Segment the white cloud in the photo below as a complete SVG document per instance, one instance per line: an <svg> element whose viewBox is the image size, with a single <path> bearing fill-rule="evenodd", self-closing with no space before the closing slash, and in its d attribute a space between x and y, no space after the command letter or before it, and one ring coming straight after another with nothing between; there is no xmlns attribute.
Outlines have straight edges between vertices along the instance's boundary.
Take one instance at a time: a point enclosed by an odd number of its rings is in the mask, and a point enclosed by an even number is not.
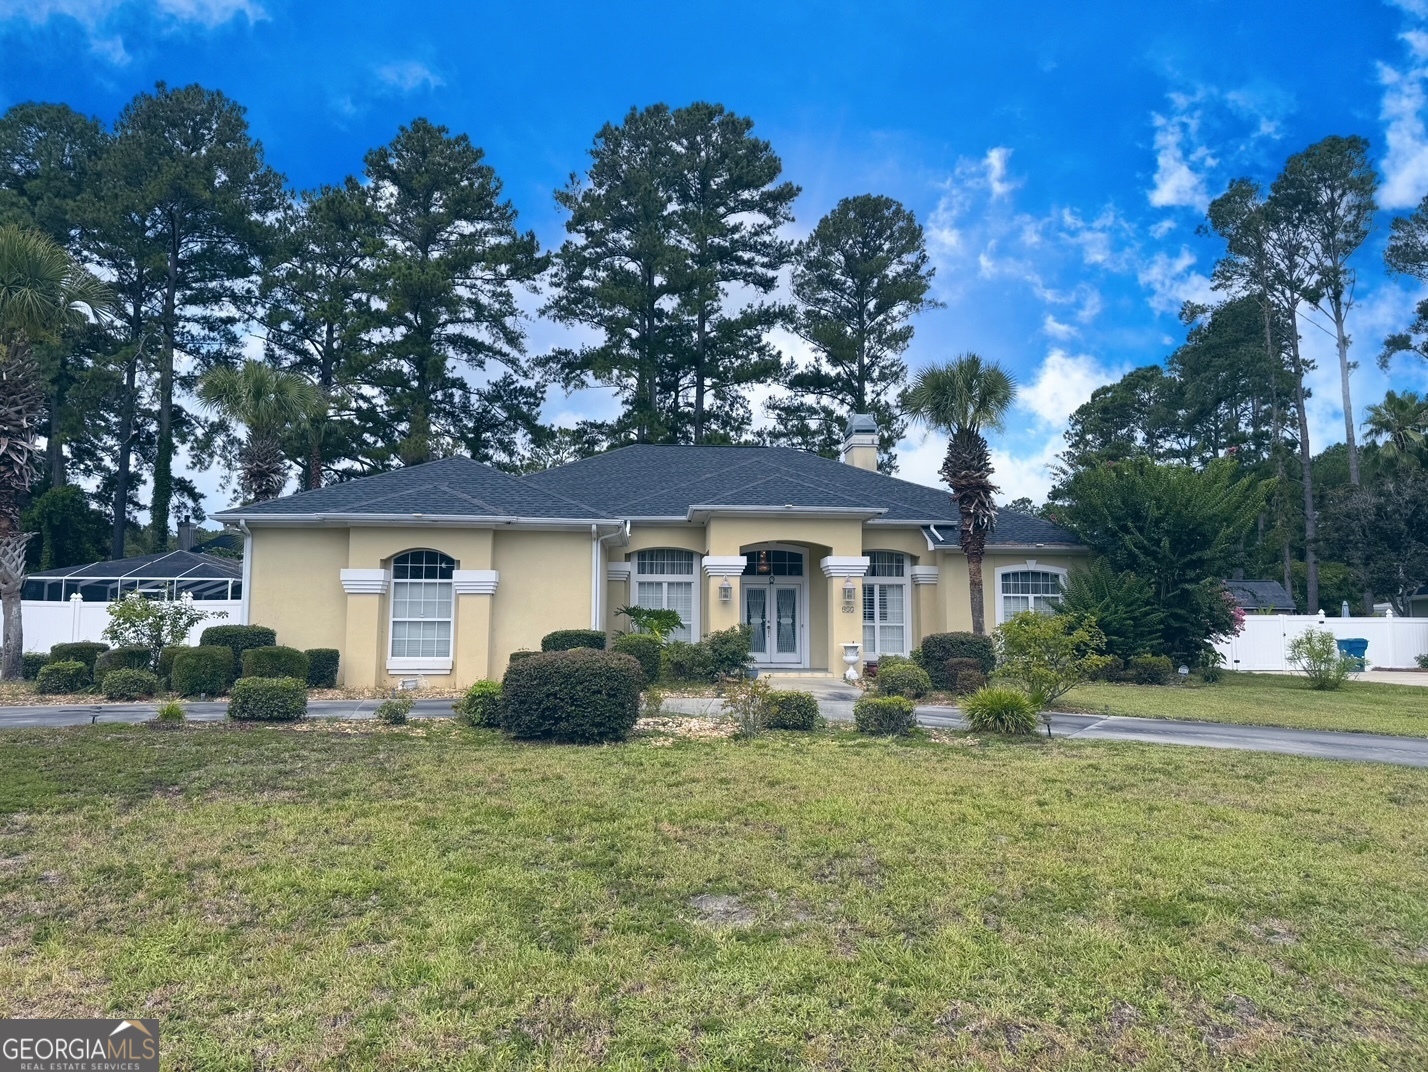
<svg viewBox="0 0 1428 1072"><path fill-rule="evenodd" d="M1162 239L1177 227L1176 221L1167 218L1162 220L1151 226L1149 232L1154 239Z"/></svg>
<svg viewBox="0 0 1428 1072"><path fill-rule="evenodd" d="M1379 116L1384 121L1387 150L1382 162L1383 182L1379 195L1380 203L1387 208L1413 207L1428 190L1428 134L1423 115L1428 99L1428 35L1420 30L1410 30L1400 35L1409 53L1405 65L1396 68L1382 63L1378 66L1379 83L1384 87Z"/></svg>
<svg viewBox="0 0 1428 1072"><path fill-rule="evenodd" d="M0 0L0 22L22 19L33 25L41 25L53 18L69 18L87 31L91 52L117 67L128 62L130 55L122 36L108 30L110 22L121 10L150 7L159 20L161 27L169 29L191 25L211 30L241 17L252 23L268 18L264 8L254 0L155 0L150 4L142 4L134 0Z"/></svg>
<svg viewBox="0 0 1428 1072"><path fill-rule="evenodd" d="M387 64L377 69L377 77L387 85L408 93L425 88L435 88L444 84L443 80L424 63L409 60Z"/></svg>
<svg viewBox="0 0 1428 1072"><path fill-rule="evenodd" d="M1209 205L1206 172L1218 163L1207 148L1197 143L1201 118L1198 111L1190 108L1195 99L1172 93L1172 103L1176 106L1171 115L1152 114L1157 165L1153 186L1148 195L1150 205L1157 207L1188 207L1202 213Z"/></svg>
<svg viewBox="0 0 1428 1072"><path fill-rule="evenodd" d="M1079 334L1078 329L1071 325L1061 322L1053 315L1049 313L1043 319L1043 332L1053 338L1060 340L1069 339Z"/></svg>
<svg viewBox="0 0 1428 1072"><path fill-rule="evenodd" d="M987 184L994 199L1004 197L1020 184L1008 178L1008 164L1013 151L1011 148L999 146L989 150L983 159L983 163Z"/></svg>
<svg viewBox="0 0 1428 1072"><path fill-rule="evenodd" d="M1174 256L1161 251L1156 253L1137 270L1137 277L1142 286L1150 290L1149 304L1156 312L1176 314L1186 300L1210 305L1219 297L1212 288L1210 278L1195 269L1197 257L1183 244Z"/></svg>
<svg viewBox="0 0 1428 1072"><path fill-rule="evenodd" d="M1060 431L1064 429L1071 414L1088 400L1095 389L1120 377L1125 369L1108 368L1090 354L1071 354L1060 348L1053 348L1046 356L1034 380L1020 389L1016 408L1030 412L1044 425Z"/></svg>

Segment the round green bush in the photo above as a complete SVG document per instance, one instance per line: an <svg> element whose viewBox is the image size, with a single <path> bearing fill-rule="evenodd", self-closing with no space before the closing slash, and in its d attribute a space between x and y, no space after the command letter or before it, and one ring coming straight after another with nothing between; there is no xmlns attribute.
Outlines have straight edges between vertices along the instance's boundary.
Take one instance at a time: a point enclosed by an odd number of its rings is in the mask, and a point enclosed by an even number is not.
<svg viewBox="0 0 1428 1072"><path fill-rule="evenodd" d="M174 661L178 654L193 649L188 645L174 645L163 648L160 654L157 671L160 681L167 686L171 687L172 670Z"/></svg>
<svg viewBox="0 0 1428 1072"><path fill-rule="evenodd" d="M293 677L277 678L242 677L233 685L227 713L230 719L248 721L292 721L305 717L307 706L306 679Z"/></svg>
<svg viewBox="0 0 1428 1072"><path fill-rule="evenodd" d="M375 718L381 722L393 725L401 725L407 722L414 705L413 698L406 696L398 696L385 701L375 710Z"/></svg>
<svg viewBox="0 0 1428 1072"><path fill-rule="evenodd" d="M854 704L854 720L857 731L864 734L887 736L908 734L916 726L915 705L911 700L900 696L865 696Z"/></svg>
<svg viewBox="0 0 1428 1072"><path fill-rule="evenodd" d="M474 683L453 706L457 714L469 724L476 727L499 728L501 724L501 714L503 690L500 682L483 680Z"/></svg>
<svg viewBox="0 0 1428 1072"><path fill-rule="evenodd" d="M86 685L91 680L95 662L99 654L110 649L108 644L97 642L68 642L54 645L50 650L50 662L78 661L85 667Z"/></svg>
<svg viewBox="0 0 1428 1072"><path fill-rule="evenodd" d="M87 688L90 682L90 672L83 662L76 660L50 661L39 671L36 681L36 692L43 694L63 694L79 692Z"/></svg>
<svg viewBox="0 0 1428 1072"><path fill-rule="evenodd" d="M1127 665L1126 673L1134 683L1149 685L1168 685L1175 679L1175 669L1170 658L1164 655L1139 655L1131 658Z"/></svg>
<svg viewBox="0 0 1428 1072"><path fill-rule="evenodd" d="M949 675L948 660L954 658L972 658L978 661L983 673L989 675L995 667L995 653L991 637L967 632L947 632L926 635L919 648L920 664L928 673L935 688L951 690L955 686Z"/></svg>
<svg viewBox="0 0 1428 1072"><path fill-rule="evenodd" d="M50 661L50 657L47 653L25 652L22 656L22 680L35 681L42 667Z"/></svg>
<svg viewBox="0 0 1428 1072"><path fill-rule="evenodd" d="M308 657L308 667L307 680L309 688L331 689L336 687L340 660L339 649L315 648L305 650L304 654Z"/></svg>
<svg viewBox="0 0 1428 1072"><path fill-rule="evenodd" d="M743 674L750 661L752 650L752 633L749 626L741 625L725 630L712 632L700 641L700 646L706 649L713 674L717 677L722 676Z"/></svg>
<svg viewBox="0 0 1428 1072"><path fill-rule="evenodd" d="M253 625L225 625L207 627L200 636L200 646L225 646L232 652L233 660L229 685L235 680L242 668L243 653L251 648L276 646L276 631L272 628Z"/></svg>
<svg viewBox="0 0 1428 1072"><path fill-rule="evenodd" d="M149 670L151 666L152 654L149 648L137 646L126 646L111 649L101 653L96 658L93 669L93 684L102 690L107 674L117 669L138 669Z"/></svg>
<svg viewBox="0 0 1428 1072"><path fill-rule="evenodd" d="M502 728L516 738L544 738L582 743L624 739L637 721L643 672L636 660L628 655L586 648L542 653L509 665L503 680Z"/></svg>
<svg viewBox="0 0 1428 1072"><path fill-rule="evenodd" d="M603 631L587 629L565 629L551 632L543 637L541 643L541 651L546 652L572 650L582 648L601 650L606 648L606 635Z"/></svg>
<svg viewBox="0 0 1428 1072"><path fill-rule="evenodd" d="M661 676L665 679L675 683L707 683L714 680L715 674L712 657L707 645L678 641L669 641L663 646Z"/></svg>
<svg viewBox="0 0 1428 1072"><path fill-rule="evenodd" d="M225 646L209 645L186 649L177 653L173 659L170 682L171 690L185 697L204 695L217 696L227 692L233 679L232 669L234 656L231 648Z"/></svg>
<svg viewBox="0 0 1428 1072"><path fill-rule="evenodd" d="M1031 699L1020 690L1004 686L989 686L980 689L963 700L960 705L968 727L974 731L1016 735L1034 734L1037 727L1037 711Z"/></svg>
<svg viewBox="0 0 1428 1072"><path fill-rule="evenodd" d="M920 698L926 695L932 688L930 677L924 669L909 662L900 662L889 666L880 662L877 676L875 680L879 693L885 696L900 696L912 699Z"/></svg>
<svg viewBox="0 0 1428 1072"><path fill-rule="evenodd" d="M658 681L661 671L663 645L659 638L651 634L641 634L635 633L618 636L611 647L613 651L629 655L636 659L640 664L644 673L645 685L653 685Z"/></svg>
<svg viewBox="0 0 1428 1072"><path fill-rule="evenodd" d="M979 669L970 668L961 670L957 674L955 680L955 691L960 695L966 695L975 692L986 685L988 680L986 675Z"/></svg>
<svg viewBox="0 0 1428 1072"><path fill-rule="evenodd" d="M807 731L821 729L826 723L820 712L816 698L811 693L799 691L771 691L767 698L768 709L767 728L772 729Z"/></svg>
<svg viewBox="0 0 1428 1072"><path fill-rule="evenodd" d="M242 656L242 677L282 678L297 678L306 682L309 674L309 659L303 651L285 646L269 646L246 649Z"/></svg>
<svg viewBox="0 0 1428 1072"><path fill-rule="evenodd" d="M102 687L106 699L114 701L127 701L151 698L159 689L158 677L148 669L130 668L119 668L108 671L104 676Z"/></svg>

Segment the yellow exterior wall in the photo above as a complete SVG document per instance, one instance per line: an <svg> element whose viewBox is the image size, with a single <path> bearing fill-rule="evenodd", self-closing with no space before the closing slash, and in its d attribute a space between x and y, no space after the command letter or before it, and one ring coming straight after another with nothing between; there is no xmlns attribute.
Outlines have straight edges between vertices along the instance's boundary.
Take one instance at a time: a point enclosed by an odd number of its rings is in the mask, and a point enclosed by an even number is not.
<svg viewBox="0 0 1428 1072"><path fill-rule="evenodd" d="M279 644L302 649L321 647L345 650L347 597L340 583L339 570L347 566L348 541L346 529L254 527L252 533L249 568L249 623L275 628Z"/></svg>
<svg viewBox="0 0 1428 1072"><path fill-rule="evenodd" d="M591 537L589 532L546 532L505 529L496 533L492 568L500 572L500 581L492 605L490 674L497 679L504 673L510 652L520 649L539 650L541 638L552 630L591 627ZM602 587L605 564L600 564Z"/></svg>

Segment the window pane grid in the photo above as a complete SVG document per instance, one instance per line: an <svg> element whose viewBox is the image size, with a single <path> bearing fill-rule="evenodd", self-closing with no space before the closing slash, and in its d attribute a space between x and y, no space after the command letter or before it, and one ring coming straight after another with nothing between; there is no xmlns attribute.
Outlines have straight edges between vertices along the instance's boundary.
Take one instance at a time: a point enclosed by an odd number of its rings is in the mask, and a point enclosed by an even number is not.
<svg viewBox="0 0 1428 1072"><path fill-rule="evenodd" d="M674 549L641 550L636 556L636 570L639 575L656 575L692 576L694 572L694 552Z"/></svg>
<svg viewBox="0 0 1428 1072"><path fill-rule="evenodd" d="M1042 613L1052 613L1062 599L1061 578L1059 574L1046 571L1024 570L1001 574L1001 593L1003 618L1009 618L1017 613L1032 610Z"/></svg>
<svg viewBox="0 0 1428 1072"><path fill-rule="evenodd" d="M456 560L437 551L412 551L393 559L391 658L449 658L451 654L451 636L453 609L453 592L451 580Z"/></svg>
<svg viewBox="0 0 1428 1072"><path fill-rule="evenodd" d="M868 554L870 561L867 575L877 577L903 577L905 573L905 556L899 553L891 552L873 551Z"/></svg>

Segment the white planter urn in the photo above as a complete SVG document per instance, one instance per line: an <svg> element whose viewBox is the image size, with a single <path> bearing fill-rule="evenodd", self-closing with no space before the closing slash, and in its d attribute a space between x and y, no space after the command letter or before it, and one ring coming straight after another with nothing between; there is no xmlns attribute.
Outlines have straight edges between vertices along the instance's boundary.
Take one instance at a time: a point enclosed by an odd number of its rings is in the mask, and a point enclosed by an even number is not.
<svg viewBox="0 0 1428 1072"><path fill-rule="evenodd" d="M841 645L843 652L843 660L848 668L843 675L846 681L850 683L856 682L860 676L857 666L861 656L860 650L861 646L859 642L846 642Z"/></svg>

